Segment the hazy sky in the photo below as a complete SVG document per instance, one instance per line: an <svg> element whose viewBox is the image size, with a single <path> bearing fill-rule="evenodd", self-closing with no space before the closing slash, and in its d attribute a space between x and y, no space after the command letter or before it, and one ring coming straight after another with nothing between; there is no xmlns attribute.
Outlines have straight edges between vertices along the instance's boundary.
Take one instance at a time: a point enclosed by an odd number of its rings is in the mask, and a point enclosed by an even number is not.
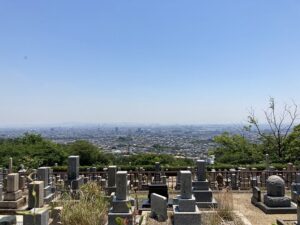
<svg viewBox="0 0 300 225"><path fill-rule="evenodd" d="M81 1L51 0L38 1L28 0L3 0L0 4L0 125L75 122L99 123L122 122L156 123L239 123L246 120L248 109L252 107L259 111L267 105L268 97L272 96L280 102L293 100L300 104L300 0L220 0L216 1L184 0L110 0Z"/></svg>

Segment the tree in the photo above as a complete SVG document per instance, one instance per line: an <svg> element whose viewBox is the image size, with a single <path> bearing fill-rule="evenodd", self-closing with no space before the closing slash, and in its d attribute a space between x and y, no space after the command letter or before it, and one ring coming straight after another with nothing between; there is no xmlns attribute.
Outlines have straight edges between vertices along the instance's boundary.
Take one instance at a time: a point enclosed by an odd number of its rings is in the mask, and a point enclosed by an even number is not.
<svg viewBox="0 0 300 225"><path fill-rule="evenodd" d="M293 162L298 162L299 164L300 160L300 125L296 125L293 130L289 135L287 139L288 146L287 150L287 154L290 161Z"/></svg>
<svg viewBox="0 0 300 225"><path fill-rule="evenodd" d="M254 127L260 139L266 148L264 152L271 155L275 159L279 161L285 161L287 156L287 144L288 136L295 123L298 118L297 105L293 102L291 105L285 104L281 112L278 112L276 103L273 97L269 99L269 104L268 108L264 112L265 118L269 128L269 131L263 130L253 110L251 110L248 117L248 121L251 127L249 128Z"/></svg>
<svg viewBox="0 0 300 225"><path fill-rule="evenodd" d="M215 137L214 140L218 145L214 150L213 153L216 157L216 161L221 163L242 164L247 164L258 163L263 157L261 151L260 146L255 143L250 142L247 138L238 134L232 135L226 132L221 135Z"/></svg>

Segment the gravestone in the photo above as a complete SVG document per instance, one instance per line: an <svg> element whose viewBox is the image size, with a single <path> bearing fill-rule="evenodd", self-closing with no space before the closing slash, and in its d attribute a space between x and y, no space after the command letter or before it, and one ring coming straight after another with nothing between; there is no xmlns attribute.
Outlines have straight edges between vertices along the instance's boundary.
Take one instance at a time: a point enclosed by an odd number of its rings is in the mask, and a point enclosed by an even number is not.
<svg viewBox="0 0 300 225"><path fill-rule="evenodd" d="M115 166L109 166L107 170L107 178L108 178L107 182L106 193L108 196L112 193L116 191L116 179L117 167Z"/></svg>
<svg viewBox="0 0 300 225"><path fill-rule="evenodd" d="M181 181L180 195L179 197L178 195L176 200L177 204L173 205L174 221L174 225L183 225L181 224L197 225L201 224L201 215L197 205L196 204L196 200L193 194L192 189L192 175L190 171L180 171L181 175L180 173Z"/></svg>
<svg viewBox="0 0 300 225"><path fill-rule="evenodd" d="M37 180L39 181L43 181L44 183L44 202L47 204L51 202L54 199L55 195L56 194L52 193L52 187L51 189L52 184L49 177L50 177L50 172L51 174L50 167L39 167L37 171Z"/></svg>
<svg viewBox="0 0 300 225"><path fill-rule="evenodd" d="M292 201L296 203L299 195L300 195L300 173L297 173L296 176L295 181L296 182L292 183L291 188L291 195Z"/></svg>
<svg viewBox="0 0 300 225"><path fill-rule="evenodd" d="M296 213L297 209L297 207L295 203L291 202L291 199L285 196L285 185L284 180L280 177L276 175L272 175L267 179L266 184L267 192L263 197L263 202L254 202L254 205L258 207L267 214L281 214Z"/></svg>
<svg viewBox="0 0 300 225"><path fill-rule="evenodd" d="M180 190L180 171L177 172L176 183L175 190Z"/></svg>
<svg viewBox="0 0 300 225"><path fill-rule="evenodd" d="M13 173L13 160L11 156L9 159L9 167L8 172L9 174Z"/></svg>
<svg viewBox="0 0 300 225"><path fill-rule="evenodd" d="M155 170L153 183L160 183L161 181L161 167L159 162L155 162Z"/></svg>
<svg viewBox="0 0 300 225"><path fill-rule="evenodd" d="M2 201L0 201L0 209L19 209L24 206L25 206L26 202L26 198L22 196L22 192L23 191L19 190L19 174L17 173L12 173L7 175L7 185L6 192Z"/></svg>
<svg viewBox="0 0 300 225"><path fill-rule="evenodd" d="M156 193L157 194L166 197L168 200L169 198L168 191L168 187L166 183L164 183L162 182L167 180L166 179L165 177L163 181L161 178L160 169L160 163L156 162L155 164L155 168L154 179L153 179L151 184L148 185L148 199L142 203L142 208L149 208L151 205L151 197L152 193Z"/></svg>
<svg viewBox="0 0 300 225"><path fill-rule="evenodd" d="M81 185L83 184L83 177L79 176L80 158L79 156L74 156L74 155L68 157L68 184L69 184L71 189L74 190L79 190Z"/></svg>
<svg viewBox="0 0 300 225"><path fill-rule="evenodd" d="M167 212L168 202L166 197L153 193L151 195L151 210L150 217L153 218L159 222L163 222L167 220L168 219Z"/></svg>
<svg viewBox="0 0 300 225"><path fill-rule="evenodd" d="M197 206L200 208L208 208L217 207L217 203L215 199L213 198L212 191L209 187L209 183L207 179L206 178L206 164L205 160L197 160L197 180L191 183L193 188L192 191L194 196L195 196Z"/></svg>
<svg viewBox="0 0 300 225"><path fill-rule="evenodd" d="M234 190L238 190L239 189L238 185L238 181L236 175L237 174L231 174L231 189Z"/></svg>
<svg viewBox="0 0 300 225"><path fill-rule="evenodd" d="M48 225L49 221L49 210L46 208L35 208L30 210L30 213L26 214L24 214L23 219L23 225Z"/></svg>
<svg viewBox="0 0 300 225"><path fill-rule="evenodd" d="M257 204L255 203L261 202L261 191L256 185L254 188L253 186L252 192L251 203L255 205Z"/></svg>
<svg viewBox="0 0 300 225"><path fill-rule="evenodd" d="M116 174L116 191L114 195L112 197L112 206L109 211L108 216L108 225L118 225L117 221L116 220L117 218L126 219L128 225L133 225L134 223L133 219L134 207L132 204L132 199L130 199L128 195L129 185L127 177L127 171L118 171Z"/></svg>
<svg viewBox="0 0 300 225"><path fill-rule="evenodd" d="M34 181L30 183L28 187L28 207L29 209L38 208L42 208L44 205L44 182L42 181Z"/></svg>

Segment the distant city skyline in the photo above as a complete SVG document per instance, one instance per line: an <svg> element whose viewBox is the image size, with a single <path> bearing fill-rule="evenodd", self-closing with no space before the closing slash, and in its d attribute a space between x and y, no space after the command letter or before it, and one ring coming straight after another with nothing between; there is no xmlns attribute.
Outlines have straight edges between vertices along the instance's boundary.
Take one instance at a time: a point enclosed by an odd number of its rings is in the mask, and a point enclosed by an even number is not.
<svg viewBox="0 0 300 225"><path fill-rule="evenodd" d="M247 1L229 1L215 0L207 2L194 0L112 1L100 1L78 2L69 0L61 1L28 1L1 1L0 6L0 127L13 126L33 126L71 123L80 124L128 123L149 124L237 124L246 123L249 110L253 107L263 123L263 109L267 108L269 96L274 97L278 104L294 102L300 104L300 16L300 1L257 0Z"/></svg>

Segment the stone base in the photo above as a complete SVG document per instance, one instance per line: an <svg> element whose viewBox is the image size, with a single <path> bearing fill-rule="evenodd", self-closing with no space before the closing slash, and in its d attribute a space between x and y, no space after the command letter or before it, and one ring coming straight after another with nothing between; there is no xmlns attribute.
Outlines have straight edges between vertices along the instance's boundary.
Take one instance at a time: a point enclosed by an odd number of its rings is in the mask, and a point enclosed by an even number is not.
<svg viewBox="0 0 300 225"><path fill-rule="evenodd" d="M183 199L179 197L178 200L178 210L181 212L195 212L196 201L193 195L192 198L188 199Z"/></svg>
<svg viewBox="0 0 300 225"><path fill-rule="evenodd" d="M79 190L80 188L80 186L82 186L84 182L84 181L83 177L79 177L78 179L70 181L70 186L72 190Z"/></svg>
<svg viewBox="0 0 300 225"><path fill-rule="evenodd" d="M197 225L201 224L201 214L197 206L195 206L195 211L193 212L180 212L177 205L175 205L173 206L174 220L174 225L184 225L182 224L191 225Z"/></svg>
<svg viewBox="0 0 300 225"><path fill-rule="evenodd" d="M196 200L196 202L211 202L213 197L212 198L212 193L211 189L206 189L208 190L194 190L192 191L194 196L195 196Z"/></svg>
<svg viewBox="0 0 300 225"><path fill-rule="evenodd" d="M116 219L119 218L125 220L126 218L126 225L134 225L133 217L134 207L132 207L129 211L128 213L116 213L112 212L112 207L110 210L108 214L108 225L118 225L121 223L118 223Z"/></svg>
<svg viewBox="0 0 300 225"><path fill-rule="evenodd" d="M217 208L218 206L217 202L213 197L211 202L196 202L196 204L198 207L199 208Z"/></svg>
<svg viewBox="0 0 300 225"><path fill-rule="evenodd" d="M18 209L25 205L26 203L26 199L25 197L21 197L21 198L15 201L0 201L0 209Z"/></svg>
<svg viewBox="0 0 300 225"><path fill-rule="evenodd" d="M134 204L133 205L132 203L132 199L122 200L117 200L115 196L114 195L112 202L112 208L111 212L116 213L122 213L129 212L132 206L134 206ZM134 202L134 201L133 199L133 204Z"/></svg>
<svg viewBox="0 0 300 225"><path fill-rule="evenodd" d="M22 196L22 192L23 191L19 190L15 192L9 192L5 193L3 200L4 201L16 201L16 200L21 198Z"/></svg>
<svg viewBox="0 0 300 225"><path fill-rule="evenodd" d="M266 214L293 214L297 213L297 205L295 203L291 203L291 206L289 207L269 207L262 202L256 202L254 205L260 209Z"/></svg>
<svg viewBox="0 0 300 225"><path fill-rule="evenodd" d="M291 199L287 197L283 196L285 197L275 197L269 196L265 194L264 197L264 204L268 206L269 207L290 207L291 205Z"/></svg>
<svg viewBox="0 0 300 225"><path fill-rule="evenodd" d="M45 208L36 208L31 210L30 209L31 214L25 214L23 217L23 225L31 225L35 224L42 225L48 225L49 221L49 210Z"/></svg>
<svg viewBox="0 0 300 225"><path fill-rule="evenodd" d="M208 190L209 188L209 183L206 179L205 181L194 181L192 182L192 186L194 190Z"/></svg>

